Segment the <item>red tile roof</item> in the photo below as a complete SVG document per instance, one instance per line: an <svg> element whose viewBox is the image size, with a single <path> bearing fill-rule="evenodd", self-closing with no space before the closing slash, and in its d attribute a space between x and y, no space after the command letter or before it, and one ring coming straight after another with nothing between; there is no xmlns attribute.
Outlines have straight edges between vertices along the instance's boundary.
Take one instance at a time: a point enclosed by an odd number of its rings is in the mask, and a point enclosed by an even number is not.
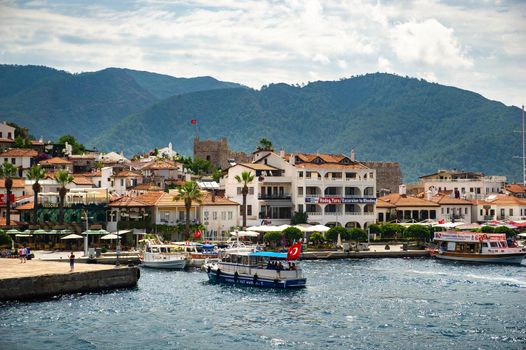
<svg viewBox="0 0 526 350"><path fill-rule="evenodd" d="M410 196L397 194L390 194L379 198L379 200L396 205L396 207L437 207L440 205L434 202L419 198Z"/></svg>
<svg viewBox="0 0 526 350"><path fill-rule="evenodd" d="M128 170L125 170L121 171L116 174L112 175L114 177L142 177L143 175L139 173L132 171Z"/></svg>
<svg viewBox="0 0 526 350"><path fill-rule="evenodd" d="M39 154L36 150L23 148L12 148L4 152L0 153L0 157L35 157Z"/></svg>
<svg viewBox="0 0 526 350"><path fill-rule="evenodd" d="M40 161L39 164L43 165L52 164L56 164L63 165L72 164L72 162L68 160L62 158L56 157L54 157L49 159Z"/></svg>
<svg viewBox="0 0 526 350"><path fill-rule="evenodd" d="M93 186L94 185L92 181L86 177L82 176L74 176L74 178L73 183L77 185L89 185Z"/></svg>
<svg viewBox="0 0 526 350"><path fill-rule="evenodd" d="M175 170L179 168L177 164L175 162L167 160L156 160L145 165L142 169L153 170Z"/></svg>

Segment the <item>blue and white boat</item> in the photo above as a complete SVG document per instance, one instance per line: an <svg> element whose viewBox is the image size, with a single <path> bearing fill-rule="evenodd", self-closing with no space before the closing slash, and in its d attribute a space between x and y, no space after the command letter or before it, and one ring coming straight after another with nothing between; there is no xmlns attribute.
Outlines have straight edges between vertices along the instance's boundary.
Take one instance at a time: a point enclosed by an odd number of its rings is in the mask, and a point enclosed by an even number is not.
<svg viewBox="0 0 526 350"><path fill-rule="evenodd" d="M226 283L260 287L277 288L281 289L300 288L306 286L306 279L303 274L303 272L297 261L287 261L287 253L264 252L261 251L257 252L235 252L229 253L216 262L206 262L203 267L206 271L211 282L220 283Z"/></svg>

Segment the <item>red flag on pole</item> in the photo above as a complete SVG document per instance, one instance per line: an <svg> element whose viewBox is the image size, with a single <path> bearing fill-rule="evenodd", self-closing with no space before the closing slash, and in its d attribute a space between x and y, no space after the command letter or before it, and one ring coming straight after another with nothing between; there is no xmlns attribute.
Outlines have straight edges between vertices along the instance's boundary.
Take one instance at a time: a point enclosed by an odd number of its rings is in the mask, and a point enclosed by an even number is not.
<svg viewBox="0 0 526 350"><path fill-rule="evenodd" d="M196 239L200 237L201 236L201 232L202 231L198 230L194 233L194 238L196 238Z"/></svg>
<svg viewBox="0 0 526 350"><path fill-rule="evenodd" d="M292 245L288 250L287 255L287 259L285 260L296 260L300 257L301 251L301 247L302 243L300 242Z"/></svg>
<svg viewBox="0 0 526 350"><path fill-rule="evenodd" d="M444 221L446 220L442 219L438 221L438 224L443 224L446 222Z"/></svg>
<svg viewBox="0 0 526 350"><path fill-rule="evenodd" d="M197 120L196 119L192 119L191 122L191 124L196 125L197 124Z"/></svg>

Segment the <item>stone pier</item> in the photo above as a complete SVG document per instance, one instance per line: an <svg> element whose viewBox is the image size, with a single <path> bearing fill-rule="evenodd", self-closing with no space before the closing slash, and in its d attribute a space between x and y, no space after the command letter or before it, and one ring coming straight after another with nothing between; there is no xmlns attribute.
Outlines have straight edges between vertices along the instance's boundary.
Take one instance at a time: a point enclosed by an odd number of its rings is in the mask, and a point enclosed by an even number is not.
<svg viewBox="0 0 526 350"><path fill-rule="evenodd" d="M70 272L69 262L52 262L33 260L21 264L19 259L0 259L0 301L13 300L29 300L43 298L63 294L87 292L96 292L119 288L127 288L136 286L141 273L138 267L129 267L125 266L119 267L96 264L75 264L74 272Z"/></svg>

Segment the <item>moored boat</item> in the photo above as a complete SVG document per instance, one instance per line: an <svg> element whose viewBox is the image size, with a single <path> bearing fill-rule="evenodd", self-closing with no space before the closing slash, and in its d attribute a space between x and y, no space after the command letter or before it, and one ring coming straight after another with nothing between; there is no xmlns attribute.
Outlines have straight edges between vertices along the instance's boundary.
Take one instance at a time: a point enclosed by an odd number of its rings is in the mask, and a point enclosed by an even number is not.
<svg viewBox="0 0 526 350"><path fill-rule="evenodd" d="M296 260L299 256L301 245L293 245L295 255L291 255L291 250L287 253L263 252L232 252L227 254L216 262L207 262L203 267L206 271L211 282L236 284L260 287L264 287L285 289L305 287L307 281L299 264Z"/></svg>
<svg viewBox="0 0 526 350"><path fill-rule="evenodd" d="M505 234L491 234L468 232L435 232L434 239L437 243L437 248L434 254L436 258L447 260L482 263L491 263L520 264L526 254L525 248L509 247L507 243Z"/></svg>
<svg viewBox="0 0 526 350"><path fill-rule="evenodd" d="M187 264L187 255L180 250L176 245L164 244L153 244L147 243L141 257L141 264L144 266L153 268L174 269L184 269Z"/></svg>

